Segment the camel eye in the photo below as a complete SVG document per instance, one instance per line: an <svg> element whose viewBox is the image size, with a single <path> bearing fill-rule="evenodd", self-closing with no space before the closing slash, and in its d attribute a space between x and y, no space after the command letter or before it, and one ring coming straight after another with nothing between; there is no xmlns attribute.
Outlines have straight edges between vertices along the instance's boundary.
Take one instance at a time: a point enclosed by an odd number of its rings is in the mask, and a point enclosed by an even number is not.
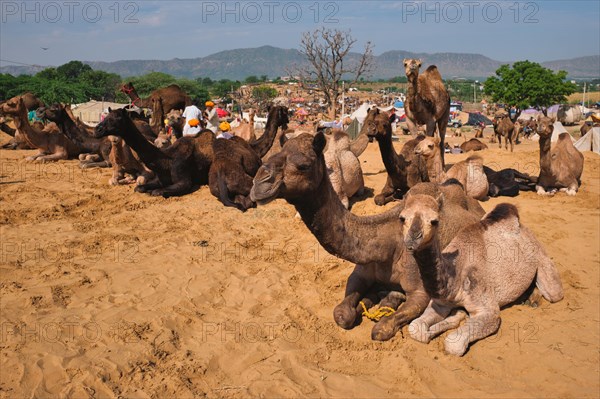
<svg viewBox="0 0 600 399"><path fill-rule="evenodd" d="M399 218L400 222L404 223L406 220L407 219L403 216L400 216Z"/></svg>
<svg viewBox="0 0 600 399"><path fill-rule="evenodd" d="M296 169L300 171L305 171L309 169L310 168L310 164L306 163L301 163L303 164L298 164L296 165Z"/></svg>
<svg viewBox="0 0 600 399"><path fill-rule="evenodd" d="M428 145L428 148L433 149L433 145L429 144L431 145Z"/></svg>
<svg viewBox="0 0 600 399"><path fill-rule="evenodd" d="M437 219L432 219L434 220L430 220L432 221L430 222L432 226L437 226L439 224L439 220Z"/></svg>

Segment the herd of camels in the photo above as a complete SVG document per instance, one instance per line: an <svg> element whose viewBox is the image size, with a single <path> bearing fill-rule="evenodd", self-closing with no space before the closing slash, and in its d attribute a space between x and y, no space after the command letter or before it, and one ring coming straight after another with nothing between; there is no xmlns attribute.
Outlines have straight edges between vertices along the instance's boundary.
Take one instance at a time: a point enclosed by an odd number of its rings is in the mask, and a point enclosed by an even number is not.
<svg viewBox="0 0 600 399"><path fill-rule="evenodd" d="M444 141L449 112L449 97L435 65L420 74L421 60L406 59L404 65L409 84L405 108L411 129L424 124L426 134L409 139L398 154L392 144L392 128L388 114L374 106L368 113L359 136L353 142L342 129L319 129L315 132L293 132L288 129L288 109L279 105L269 108L265 131L257 140L252 123L243 124L232 139L218 139L211 130L180 137L184 121L179 110L190 104L190 99L177 85L157 90L147 100L139 97L130 83L122 88L136 105L153 109L151 122L129 109L114 109L93 129L74 116L68 104L46 106L29 93L0 103L0 114L13 117L14 129L1 120L0 129L13 136L11 147L39 149L29 160L43 162L79 158L82 168L113 166L112 185L136 183L135 191L165 197L186 195L201 185L208 185L211 193L223 204L243 211L281 197L294 206L304 223L327 251L356 265L347 281L344 299L333 311L334 321L345 330L355 327L363 317L363 308L390 307L395 312L378 320L372 330L372 340L389 340L407 323L411 337L425 343L449 329L457 329L446 337L445 350L451 354L463 356L470 344L497 332L500 322L500 308L527 294L539 301L540 294L551 303L562 299L563 293L558 270L531 231L521 224L516 207L503 202L486 215L478 200L497 195L516 196L520 190L536 190L539 195L553 195L559 190L575 196L579 188L584 158L564 134L552 144L553 120L544 116L532 123L540 138L540 175L536 178L512 169L495 171L485 166L482 156L474 155L449 167L444 164ZM398 205L378 215L359 217L350 211L350 198L364 191L364 179L358 158L372 141L377 141L388 176L384 188L373 198L378 206L395 200ZM519 128L503 113L494 118L494 133L512 147ZM179 138L172 143L159 131L165 118ZM47 123L29 123L27 112L33 108ZM500 256L490 259L485 252L491 242L500 248ZM469 151L486 147L478 139L464 143ZM383 286L388 294L380 298Z"/></svg>

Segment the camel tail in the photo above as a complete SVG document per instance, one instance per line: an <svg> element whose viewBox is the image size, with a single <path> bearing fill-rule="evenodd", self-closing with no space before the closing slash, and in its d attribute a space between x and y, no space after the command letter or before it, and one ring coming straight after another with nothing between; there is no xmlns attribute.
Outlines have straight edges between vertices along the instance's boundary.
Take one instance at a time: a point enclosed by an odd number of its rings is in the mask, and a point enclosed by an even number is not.
<svg viewBox="0 0 600 399"><path fill-rule="evenodd" d="M225 178L223 175L222 171L219 170L217 173L217 182L219 190L219 200L226 206L233 207L238 209L243 210L238 204L232 201L229 197L229 191L226 182Z"/></svg>

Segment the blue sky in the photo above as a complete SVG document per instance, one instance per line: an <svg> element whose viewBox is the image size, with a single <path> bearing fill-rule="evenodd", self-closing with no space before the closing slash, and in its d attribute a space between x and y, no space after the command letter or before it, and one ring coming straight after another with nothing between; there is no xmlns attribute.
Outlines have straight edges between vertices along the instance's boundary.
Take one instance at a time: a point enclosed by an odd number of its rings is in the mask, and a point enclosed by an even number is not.
<svg viewBox="0 0 600 399"><path fill-rule="evenodd" d="M59 65L74 59L90 61L111 61L127 59L150 59L195 58L224 50L269 45L285 48L298 48L301 34L321 26L350 31L357 40L356 51L370 40L377 55L390 50L404 50L429 53L444 52L479 53L500 61L531 60L538 62L600 54L600 1L557 1L553 0L521 1L297 1L277 0L253 1L29 1L14 1L0 0L0 59L36 65ZM1 66L9 64L2 60Z"/></svg>

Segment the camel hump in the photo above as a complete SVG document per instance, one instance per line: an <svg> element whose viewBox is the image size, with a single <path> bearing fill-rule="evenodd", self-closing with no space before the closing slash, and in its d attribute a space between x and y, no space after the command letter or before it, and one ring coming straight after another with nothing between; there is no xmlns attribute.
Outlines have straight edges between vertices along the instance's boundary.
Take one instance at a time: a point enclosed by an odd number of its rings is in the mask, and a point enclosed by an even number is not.
<svg viewBox="0 0 600 399"><path fill-rule="evenodd" d="M470 155L466 160L467 163L472 164L478 164L483 165L483 159L481 156L477 155Z"/></svg>
<svg viewBox="0 0 600 399"><path fill-rule="evenodd" d="M506 224L509 230L515 230L515 232L518 232L520 227L518 210L516 206L508 203L501 203L496 206L493 210L484 216L480 223L486 231L490 227L499 223Z"/></svg>
<svg viewBox="0 0 600 399"><path fill-rule="evenodd" d="M426 70L424 74L430 75L430 77L434 78L438 78L442 81L442 77L436 65L430 65Z"/></svg>
<svg viewBox="0 0 600 399"><path fill-rule="evenodd" d="M571 141L570 138L570 137L569 133L561 133L558 138L558 141L568 140Z"/></svg>

